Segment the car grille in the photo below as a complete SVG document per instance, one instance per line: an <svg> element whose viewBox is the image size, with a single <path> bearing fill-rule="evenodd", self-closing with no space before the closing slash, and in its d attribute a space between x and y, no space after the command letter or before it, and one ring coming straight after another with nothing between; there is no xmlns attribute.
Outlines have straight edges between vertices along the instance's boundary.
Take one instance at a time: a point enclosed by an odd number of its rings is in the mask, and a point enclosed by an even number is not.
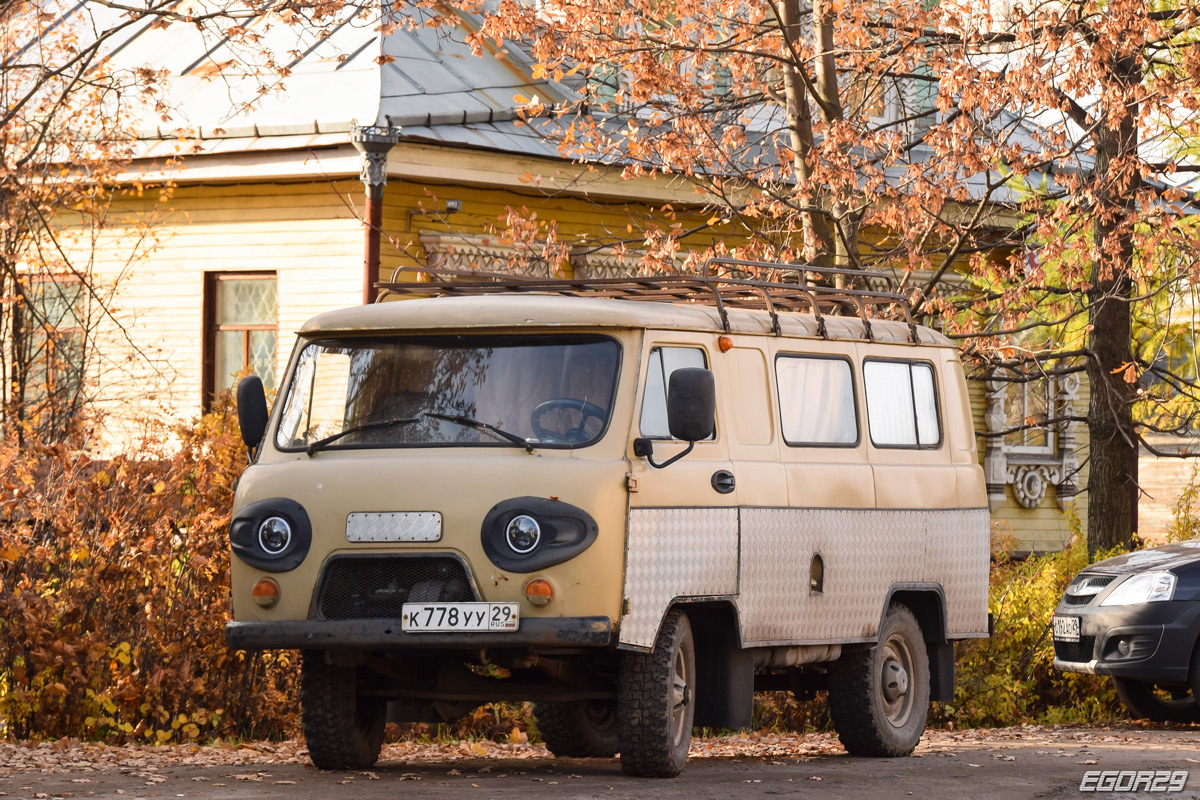
<svg viewBox="0 0 1200 800"><path fill-rule="evenodd" d="M1104 575L1081 575L1072 582L1063 598L1064 604L1070 606L1081 606L1086 605L1094 599L1102 588L1106 587L1115 580L1116 576ZM1072 594L1072 590L1080 588L1087 588L1089 592L1082 594Z"/></svg>
<svg viewBox="0 0 1200 800"><path fill-rule="evenodd" d="M318 592L317 613L323 619L399 618L404 602L460 602L477 600L464 564L457 558L448 556L349 556L333 558L325 564Z"/></svg>
<svg viewBox="0 0 1200 800"><path fill-rule="evenodd" d="M1055 657L1061 661L1081 663L1090 662L1094 658L1095 636L1081 636L1079 642L1054 641Z"/></svg>

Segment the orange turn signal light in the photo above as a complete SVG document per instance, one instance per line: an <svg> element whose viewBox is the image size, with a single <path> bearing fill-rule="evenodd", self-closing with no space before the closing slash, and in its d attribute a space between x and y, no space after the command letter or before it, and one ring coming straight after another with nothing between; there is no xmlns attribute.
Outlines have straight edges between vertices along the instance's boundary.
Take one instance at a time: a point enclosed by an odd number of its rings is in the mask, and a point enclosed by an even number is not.
<svg viewBox="0 0 1200 800"><path fill-rule="evenodd" d="M731 337L725 335L718 337L718 344L719 348L722 353L728 352L733 346L733 343Z"/></svg>
<svg viewBox="0 0 1200 800"><path fill-rule="evenodd" d="M525 587L525 595L529 603L534 606L539 607L547 605L553 599L554 591L550 583L544 579L539 578L530 581Z"/></svg>
<svg viewBox="0 0 1200 800"><path fill-rule="evenodd" d="M252 596L255 603L262 608L270 608L276 605L280 598L280 588L277 582L271 578L262 578L252 587Z"/></svg>

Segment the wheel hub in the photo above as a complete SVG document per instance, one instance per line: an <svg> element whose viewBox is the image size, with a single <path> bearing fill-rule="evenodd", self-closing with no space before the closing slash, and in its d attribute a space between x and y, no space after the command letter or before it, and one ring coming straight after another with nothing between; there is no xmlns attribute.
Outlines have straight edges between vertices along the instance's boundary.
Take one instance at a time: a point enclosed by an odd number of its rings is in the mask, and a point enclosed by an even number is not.
<svg viewBox="0 0 1200 800"><path fill-rule="evenodd" d="M893 659L888 659L883 666L883 692L886 699L889 703L893 703L907 693L909 686L909 676L903 665Z"/></svg>

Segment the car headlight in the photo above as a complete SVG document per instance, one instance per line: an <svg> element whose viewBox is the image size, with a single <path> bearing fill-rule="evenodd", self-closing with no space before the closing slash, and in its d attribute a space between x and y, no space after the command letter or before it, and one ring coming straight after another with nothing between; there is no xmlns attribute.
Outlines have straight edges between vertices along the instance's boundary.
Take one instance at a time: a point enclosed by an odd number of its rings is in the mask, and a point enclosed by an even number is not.
<svg viewBox="0 0 1200 800"><path fill-rule="evenodd" d="M267 572L285 572L297 568L307 556L312 540L312 525L305 509L297 502L288 498L276 497L249 503L237 511L230 523L230 543L233 553L240 559L251 566Z"/></svg>
<svg viewBox="0 0 1200 800"><path fill-rule="evenodd" d="M258 532L258 541L261 548L270 555L279 555L291 544L292 532L291 525L285 518L278 516L270 516L260 524Z"/></svg>
<svg viewBox="0 0 1200 800"><path fill-rule="evenodd" d="M523 574L537 572L575 557L588 548L597 538L598 527L594 519L582 509L556 499L527 496L504 500L492 507L485 516L481 528L481 544L489 560L503 570Z"/></svg>
<svg viewBox="0 0 1200 800"><path fill-rule="evenodd" d="M516 553L521 555L528 554L536 548L541 538L541 528L537 520L528 515L518 515L511 520L506 529L506 538L508 546Z"/></svg>
<svg viewBox="0 0 1200 800"><path fill-rule="evenodd" d="M1159 571L1136 574L1131 576L1117 586L1099 605L1103 606L1119 606L1172 600L1177 578L1172 572Z"/></svg>

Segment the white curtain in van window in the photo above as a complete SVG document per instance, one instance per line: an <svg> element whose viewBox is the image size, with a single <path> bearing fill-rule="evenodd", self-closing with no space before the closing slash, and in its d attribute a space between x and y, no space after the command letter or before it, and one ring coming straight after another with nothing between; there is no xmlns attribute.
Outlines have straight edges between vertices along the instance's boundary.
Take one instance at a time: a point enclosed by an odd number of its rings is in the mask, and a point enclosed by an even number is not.
<svg viewBox="0 0 1200 800"><path fill-rule="evenodd" d="M850 364L840 359L812 358L782 356L775 361L779 392L784 440L791 444L852 444L858 439Z"/></svg>
<svg viewBox="0 0 1200 800"><path fill-rule="evenodd" d="M871 438L875 445L915 447L918 443L916 423L913 407L913 389L910 364L906 362L865 361L863 367L868 419Z"/></svg>
<svg viewBox="0 0 1200 800"><path fill-rule="evenodd" d="M940 440L934 375L931 366L927 364L914 363L911 374L914 396L914 407L916 412L919 441L921 446L936 446Z"/></svg>

